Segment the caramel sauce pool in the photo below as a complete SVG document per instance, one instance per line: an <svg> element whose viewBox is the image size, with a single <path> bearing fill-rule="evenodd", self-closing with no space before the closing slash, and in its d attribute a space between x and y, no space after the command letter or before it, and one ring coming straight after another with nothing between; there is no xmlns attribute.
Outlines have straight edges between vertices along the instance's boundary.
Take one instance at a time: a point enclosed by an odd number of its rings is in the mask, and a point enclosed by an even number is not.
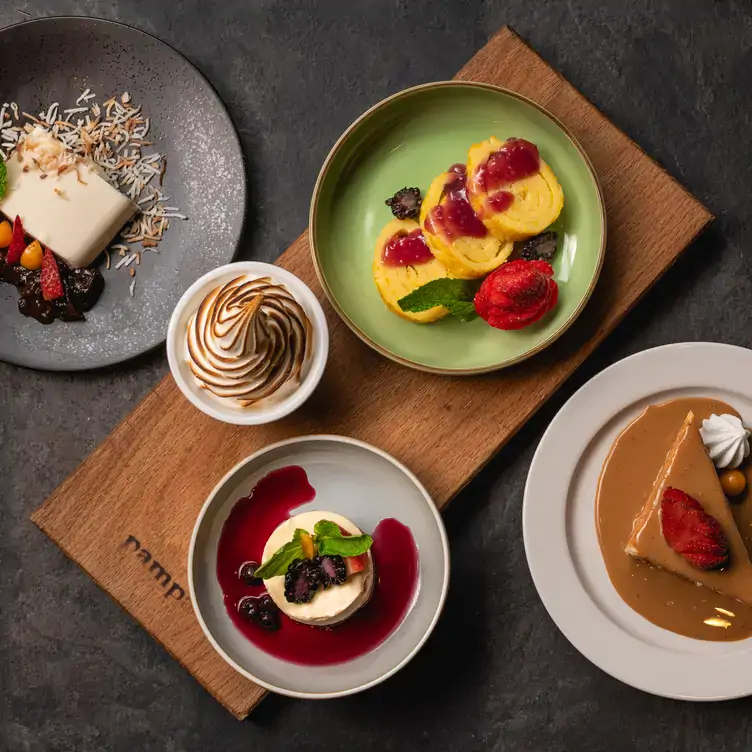
<svg viewBox="0 0 752 752"><path fill-rule="evenodd" d="M693 410L699 422L713 414L739 414L732 407L722 401L700 398L684 398L649 407L620 434L613 446L601 472L596 501L596 521L599 543L610 579L621 598L638 613L656 625L684 636L711 641L734 641L752 636L752 607L631 557L624 550L631 533L633 521L646 502L664 459L687 413ZM752 551L752 499L747 499L752 476L749 461L740 467L749 481L745 492L730 501L732 513L748 551ZM704 624L705 619L719 619L732 623L726 628Z"/></svg>

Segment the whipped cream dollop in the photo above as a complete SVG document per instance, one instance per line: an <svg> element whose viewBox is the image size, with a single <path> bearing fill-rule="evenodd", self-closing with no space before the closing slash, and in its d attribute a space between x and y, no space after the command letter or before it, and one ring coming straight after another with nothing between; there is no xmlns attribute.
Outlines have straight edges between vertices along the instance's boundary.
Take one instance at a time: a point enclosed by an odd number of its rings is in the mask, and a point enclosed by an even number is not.
<svg viewBox="0 0 752 752"><path fill-rule="evenodd" d="M201 386L219 397L236 401L242 407L248 407L264 399L292 392L300 383L312 342L312 326L303 309L286 287L274 283L269 277L253 278L244 274L211 291L203 301L189 323L187 333L188 364Z"/></svg>
<svg viewBox="0 0 752 752"><path fill-rule="evenodd" d="M700 432L703 441L713 462L717 468L737 468L750 453L750 431L746 429L738 417L730 414L717 415L713 414L707 419L703 420Z"/></svg>

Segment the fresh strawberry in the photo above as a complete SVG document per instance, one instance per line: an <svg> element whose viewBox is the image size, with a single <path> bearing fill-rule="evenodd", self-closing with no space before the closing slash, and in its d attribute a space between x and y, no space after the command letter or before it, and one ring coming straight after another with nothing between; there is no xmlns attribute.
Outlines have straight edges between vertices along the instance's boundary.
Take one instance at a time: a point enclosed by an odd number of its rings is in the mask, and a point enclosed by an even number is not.
<svg viewBox="0 0 752 752"><path fill-rule="evenodd" d="M360 554L362 555L351 557L344 557L344 560L348 577L356 573L363 571L367 565L368 561L367 554Z"/></svg>
<svg viewBox="0 0 752 752"><path fill-rule="evenodd" d="M474 305L478 315L493 327L505 330L514 330L523 328L537 321L555 306L558 300L558 287L553 278L553 268L545 261L538 260L530 261L519 259L503 265L486 277L474 298Z"/></svg>
<svg viewBox="0 0 752 752"><path fill-rule="evenodd" d="M12 239L7 251L6 264L14 264L18 263L26 247L25 234L20 216L16 216L13 225Z"/></svg>
<svg viewBox="0 0 752 752"><path fill-rule="evenodd" d="M704 570L723 568L729 561L729 546L727 538L717 520L705 512L701 504L683 491L669 487L664 490L661 502L660 516L662 533L666 541L672 549L681 555L694 567Z"/></svg>
<svg viewBox="0 0 752 752"><path fill-rule="evenodd" d="M57 262L52 252L46 248L43 257L40 282L43 298L48 301L58 299L64 295L64 290Z"/></svg>

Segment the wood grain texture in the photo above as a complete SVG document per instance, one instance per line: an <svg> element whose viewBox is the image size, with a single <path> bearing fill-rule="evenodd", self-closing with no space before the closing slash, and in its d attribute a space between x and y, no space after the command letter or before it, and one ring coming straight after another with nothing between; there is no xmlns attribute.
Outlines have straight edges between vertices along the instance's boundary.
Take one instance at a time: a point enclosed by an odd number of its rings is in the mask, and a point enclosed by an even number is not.
<svg viewBox="0 0 752 752"><path fill-rule="evenodd" d="M33 521L155 637L196 679L238 718L244 717L264 695L262 690L229 668L206 641L194 616L187 591L187 549L196 516L207 494L229 468L263 445L289 436L314 433L345 434L370 442L393 454L419 476L441 508L449 501L596 347L712 218L708 212L509 29L502 29L460 72L456 78L501 85L525 95L547 108L573 131L593 161L605 195L608 218L608 249L599 285L579 320L556 344L524 364L494 375L457 379L410 371L377 355L358 340L324 303L331 330L331 358L320 388L303 409L275 426L235 427L215 422L189 405L169 375L151 393L33 515ZM292 244L278 262L308 283L321 300L323 296L311 263L306 233ZM457 435L474 437L462 453L455 451Z"/></svg>

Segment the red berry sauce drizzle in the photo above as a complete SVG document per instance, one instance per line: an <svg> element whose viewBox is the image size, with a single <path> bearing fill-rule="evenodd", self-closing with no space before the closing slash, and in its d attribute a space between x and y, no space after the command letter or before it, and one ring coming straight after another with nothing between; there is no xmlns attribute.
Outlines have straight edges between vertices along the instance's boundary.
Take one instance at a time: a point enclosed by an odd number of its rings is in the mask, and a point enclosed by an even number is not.
<svg viewBox="0 0 752 752"><path fill-rule="evenodd" d="M382 252L382 261L386 266L401 267L426 263L432 260L433 256L426 245L421 229L416 229L409 233L397 233L386 243Z"/></svg>
<svg viewBox="0 0 752 752"><path fill-rule="evenodd" d="M487 229L475 213L468 200L466 184L467 178L465 164L456 164L448 169L447 178L438 204L431 209L424 225L426 231L435 235L442 235L450 241L458 237L466 236L479 238L487 236Z"/></svg>
<svg viewBox="0 0 752 752"><path fill-rule="evenodd" d="M503 187L536 174L540 168L540 156L537 147L524 139L510 138L477 169L472 181L472 187L474 191L490 194L487 203L494 212L502 212L508 209L514 201L514 196L510 191L499 190Z"/></svg>
<svg viewBox="0 0 752 752"><path fill-rule="evenodd" d="M260 561L266 542L273 531L301 505L313 500L315 494L302 467L290 466L271 472L255 486L250 496L238 500L224 524L218 545L217 574L228 614L237 628L256 646L277 658L304 665L326 665L352 660L378 647L399 625L412 603L417 586L419 569L417 548L410 530L395 519L383 519L372 533L374 541L371 549L377 580L369 603L348 620L332 628L320 628L303 625L282 615L280 630L271 632L243 619L238 612L238 605L242 597L260 595L265 591L263 585L248 585L239 576L239 569L249 560Z"/></svg>

